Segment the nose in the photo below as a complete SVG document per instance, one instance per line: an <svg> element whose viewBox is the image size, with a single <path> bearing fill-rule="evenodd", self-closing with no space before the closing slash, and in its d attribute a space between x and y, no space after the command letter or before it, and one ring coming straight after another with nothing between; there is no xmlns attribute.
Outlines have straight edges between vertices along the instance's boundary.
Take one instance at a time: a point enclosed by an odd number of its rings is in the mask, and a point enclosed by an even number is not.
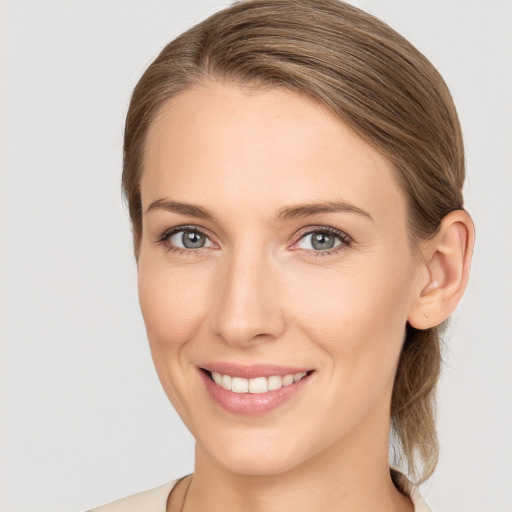
<svg viewBox="0 0 512 512"><path fill-rule="evenodd" d="M282 287L278 265L269 255L259 254L249 251L244 251L225 259L223 266L217 277L218 290L215 294L216 301L211 321L212 329L215 335L219 336L228 344L239 347L252 346L256 343L271 341L281 336L285 328L282 299Z"/></svg>

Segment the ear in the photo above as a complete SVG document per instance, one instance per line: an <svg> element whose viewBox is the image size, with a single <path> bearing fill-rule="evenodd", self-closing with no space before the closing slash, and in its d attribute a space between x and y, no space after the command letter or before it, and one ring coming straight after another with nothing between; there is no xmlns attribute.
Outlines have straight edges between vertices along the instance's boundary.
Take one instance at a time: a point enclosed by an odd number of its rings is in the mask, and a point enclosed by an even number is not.
<svg viewBox="0 0 512 512"><path fill-rule="evenodd" d="M469 215L464 210L457 210L451 212L443 218L439 231L433 239L426 241L422 248L423 260L420 264L424 271L418 273L419 277L418 289L411 308L408 320L411 326L422 330L439 325L451 315L462 297L468 282L475 235L474 225Z"/></svg>

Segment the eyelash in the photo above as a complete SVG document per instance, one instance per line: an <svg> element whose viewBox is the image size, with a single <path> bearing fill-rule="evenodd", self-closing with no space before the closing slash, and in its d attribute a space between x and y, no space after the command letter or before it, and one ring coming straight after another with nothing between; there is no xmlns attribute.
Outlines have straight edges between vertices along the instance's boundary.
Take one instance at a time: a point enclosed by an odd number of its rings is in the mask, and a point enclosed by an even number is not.
<svg viewBox="0 0 512 512"><path fill-rule="evenodd" d="M310 257L321 257L336 254L347 248L351 247L354 241L349 235L337 229L326 226L311 228L301 233L294 245L298 243L307 236L316 233L331 235L338 238L341 242L340 244L331 249L317 250L319 251L304 249L292 249L295 250L302 250ZM204 248L192 249L186 249L168 244L170 238L177 233L184 231L192 231L201 234L210 239L210 235L202 229L193 225L185 225L171 228L162 232L155 242L169 252L180 255L191 256L194 254L198 255L202 253Z"/></svg>
<svg viewBox="0 0 512 512"><path fill-rule="evenodd" d="M331 249L318 250L296 249L293 250L303 250L310 257L320 257L334 255L352 246L353 244L353 239L345 233L337 229L326 226L321 226L323 227L308 228L300 234L297 241L293 245L297 244L307 236L316 233L329 235L337 238L342 242Z"/></svg>
<svg viewBox="0 0 512 512"><path fill-rule="evenodd" d="M191 256L195 253L197 255L203 253L203 248L195 249L187 249L170 245L169 241L172 236L180 232L185 231L190 231L195 232L201 234L210 239L210 236L203 230L193 225L182 225L184 226L179 226L168 229L161 233L159 237L157 238L156 243L164 248L168 252L180 255Z"/></svg>

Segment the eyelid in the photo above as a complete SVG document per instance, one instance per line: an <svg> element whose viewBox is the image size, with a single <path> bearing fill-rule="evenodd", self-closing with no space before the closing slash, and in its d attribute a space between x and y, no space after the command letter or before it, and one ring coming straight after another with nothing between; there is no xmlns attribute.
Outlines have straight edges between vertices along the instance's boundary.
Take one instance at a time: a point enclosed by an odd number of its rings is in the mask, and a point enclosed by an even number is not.
<svg viewBox="0 0 512 512"><path fill-rule="evenodd" d="M170 238L176 234L183 231L192 231L197 232L203 235L217 248L219 247L217 242L214 241L212 236L208 230L196 225L181 225L177 226L174 226L165 230L159 235L154 242L165 247L169 251L176 251L182 253L191 253L200 254L204 249L209 249L212 247L205 247L194 249L189 249L175 246L169 243Z"/></svg>
<svg viewBox="0 0 512 512"><path fill-rule="evenodd" d="M320 225L315 226L308 226L301 229L295 236L295 240L289 248L291 251L303 251L306 253L311 253L316 256L333 254L349 247L354 243L354 239L344 231L330 226ZM211 246L192 249L178 247L169 243L170 238L181 231L193 231L203 234L211 243L215 248L219 249L219 244L214 241L213 237L208 230L196 225L181 225L168 228L161 233L154 242L165 247L168 251L175 252L182 254L200 254L206 249L211 249ZM330 249L326 249L320 250L297 248L297 244L304 238L309 235L323 232L336 237L342 242Z"/></svg>
<svg viewBox="0 0 512 512"><path fill-rule="evenodd" d="M315 253L315 256L323 254L332 254L351 246L354 242L353 238L345 232L339 229L323 225L317 226L308 226L299 231L294 242L290 248L291 250L304 251L308 253ZM314 233L321 233L323 232L339 238L342 243L330 249L317 250L297 248L296 245L305 237Z"/></svg>

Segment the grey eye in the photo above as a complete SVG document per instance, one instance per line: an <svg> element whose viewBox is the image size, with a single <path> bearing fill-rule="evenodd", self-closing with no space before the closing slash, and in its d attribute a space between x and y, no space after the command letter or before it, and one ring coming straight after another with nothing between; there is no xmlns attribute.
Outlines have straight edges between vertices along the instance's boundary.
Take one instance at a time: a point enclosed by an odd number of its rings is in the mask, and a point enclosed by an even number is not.
<svg viewBox="0 0 512 512"><path fill-rule="evenodd" d="M335 240L334 236L323 233L313 233L311 240L311 244L315 249L320 250L330 249L334 247Z"/></svg>
<svg viewBox="0 0 512 512"><path fill-rule="evenodd" d="M331 249L341 244L342 242L339 236L334 234L323 231L315 231L306 235L301 239L297 245L302 249L314 250L318 251Z"/></svg>
<svg viewBox="0 0 512 512"><path fill-rule="evenodd" d="M182 230L175 233L170 237L170 243L176 247L188 249L197 249L213 245L212 244L211 241L202 233L198 231L189 229L187 230Z"/></svg>

